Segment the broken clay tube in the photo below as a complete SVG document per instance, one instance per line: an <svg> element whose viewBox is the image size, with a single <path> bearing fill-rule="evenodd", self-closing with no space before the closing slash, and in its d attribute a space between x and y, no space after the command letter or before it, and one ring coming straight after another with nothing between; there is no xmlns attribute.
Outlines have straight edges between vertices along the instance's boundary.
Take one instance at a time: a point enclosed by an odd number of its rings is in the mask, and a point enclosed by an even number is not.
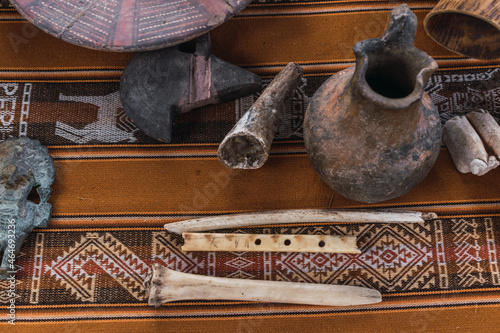
<svg viewBox="0 0 500 333"><path fill-rule="evenodd" d="M466 116L469 121L481 138L486 148L490 150L494 153L496 157L500 159L500 126L488 111L480 109L469 113Z"/></svg>
<svg viewBox="0 0 500 333"><path fill-rule="evenodd" d="M256 169L261 167L267 160L273 139L286 109L286 102L293 97L293 94L302 78L303 72L302 67L294 63L289 63L274 79L252 106L238 122L224 139L220 145L218 151L218 156L221 162L228 168L245 169Z"/></svg>
<svg viewBox="0 0 500 333"><path fill-rule="evenodd" d="M495 156L489 156L481 139L473 127L468 120L466 116L456 116L446 122L443 128L443 139L449 151L455 165L460 173L471 173L480 176L497 167L499 163Z"/></svg>

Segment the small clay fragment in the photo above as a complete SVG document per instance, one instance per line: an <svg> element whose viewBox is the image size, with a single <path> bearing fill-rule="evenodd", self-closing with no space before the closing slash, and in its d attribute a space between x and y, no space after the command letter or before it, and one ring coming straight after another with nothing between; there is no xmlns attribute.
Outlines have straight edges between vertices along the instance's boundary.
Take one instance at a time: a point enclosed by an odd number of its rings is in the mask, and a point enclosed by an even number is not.
<svg viewBox="0 0 500 333"><path fill-rule="evenodd" d="M456 116L445 123L443 130L443 139L459 172L464 173L471 173L480 176L497 167L500 164L495 156L489 156L483 143L480 137L468 120L466 116Z"/></svg>
<svg viewBox="0 0 500 333"><path fill-rule="evenodd" d="M289 63L274 79L252 106L237 123L221 143L218 150L218 156L221 162L228 168L243 169L256 169L261 167L267 160L273 139L286 109L286 102L292 98L295 91L302 78L303 72L302 67L294 63Z"/></svg>
<svg viewBox="0 0 500 333"><path fill-rule="evenodd" d="M481 138L486 148L490 150L494 153L496 157L500 159L500 127L490 113L484 110L480 109L469 113L466 116L469 121Z"/></svg>
<svg viewBox="0 0 500 333"><path fill-rule="evenodd" d="M121 77L120 88L120 95L123 107L126 113L141 130L152 137L165 142L170 142L172 138L172 122L175 117L196 108L211 104L220 103L242 97L260 90L262 86L262 82L259 76L226 62L211 54L210 37L206 34L190 42L173 47L156 51L138 53L134 56L126 67Z"/></svg>
<svg viewBox="0 0 500 333"><path fill-rule="evenodd" d="M47 150L37 140L21 137L0 143L0 250L3 254L0 269L0 279L6 279L12 276L16 271L15 260L22 243L35 227L46 227L49 222L52 209L52 205L47 202L52 191L50 187L54 180L54 163ZM38 204L28 200L29 193L36 185L39 198Z"/></svg>

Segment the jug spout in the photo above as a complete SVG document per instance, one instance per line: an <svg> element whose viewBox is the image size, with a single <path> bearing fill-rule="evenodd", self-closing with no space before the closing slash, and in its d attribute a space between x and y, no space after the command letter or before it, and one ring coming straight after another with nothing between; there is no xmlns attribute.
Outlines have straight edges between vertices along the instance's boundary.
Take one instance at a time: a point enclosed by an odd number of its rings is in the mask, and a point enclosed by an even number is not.
<svg viewBox="0 0 500 333"><path fill-rule="evenodd" d="M356 58L356 68L353 78L353 84L356 92L370 103L378 107L382 106L387 109L405 109L421 99L424 88L428 80L438 67L437 63L426 53L416 48L414 44L417 26L417 18L405 3L394 9L391 13L389 24L382 37L365 40L355 44L354 51Z"/></svg>

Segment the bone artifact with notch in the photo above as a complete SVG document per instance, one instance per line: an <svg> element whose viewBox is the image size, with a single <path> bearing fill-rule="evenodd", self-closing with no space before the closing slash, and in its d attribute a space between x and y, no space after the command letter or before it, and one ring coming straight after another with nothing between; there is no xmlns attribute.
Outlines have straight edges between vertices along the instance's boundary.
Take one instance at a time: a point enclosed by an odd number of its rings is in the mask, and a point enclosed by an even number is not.
<svg viewBox="0 0 500 333"><path fill-rule="evenodd" d="M145 280L145 285L149 292L149 305L158 306L167 302L183 300L231 300L284 303L335 306L346 306L372 304L381 302L381 294L376 290L363 287L339 285L254 280L213 277L178 272L159 265L155 264L151 275Z"/></svg>

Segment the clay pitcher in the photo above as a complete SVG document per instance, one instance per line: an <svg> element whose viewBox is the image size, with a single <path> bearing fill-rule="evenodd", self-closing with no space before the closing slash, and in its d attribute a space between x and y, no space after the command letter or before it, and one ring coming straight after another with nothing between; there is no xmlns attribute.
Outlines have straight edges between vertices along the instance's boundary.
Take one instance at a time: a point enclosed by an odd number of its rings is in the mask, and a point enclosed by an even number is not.
<svg viewBox="0 0 500 333"><path fill-rule="evenodd" d="M428 79L437 68L437 63L425 53L415 48L414 41L416 33L417 19L407 5L401 5L392 11L388 27L382 37L358 42L354 47L357 65L331 76L315 93L306 112L304 124L304 138L309 157L315 169L324 181L342 196L358 201L372 203L388 200L405 194L424 179L434 164L440 151L442 130L438 113L430 98L423 90Z"/></svg>

